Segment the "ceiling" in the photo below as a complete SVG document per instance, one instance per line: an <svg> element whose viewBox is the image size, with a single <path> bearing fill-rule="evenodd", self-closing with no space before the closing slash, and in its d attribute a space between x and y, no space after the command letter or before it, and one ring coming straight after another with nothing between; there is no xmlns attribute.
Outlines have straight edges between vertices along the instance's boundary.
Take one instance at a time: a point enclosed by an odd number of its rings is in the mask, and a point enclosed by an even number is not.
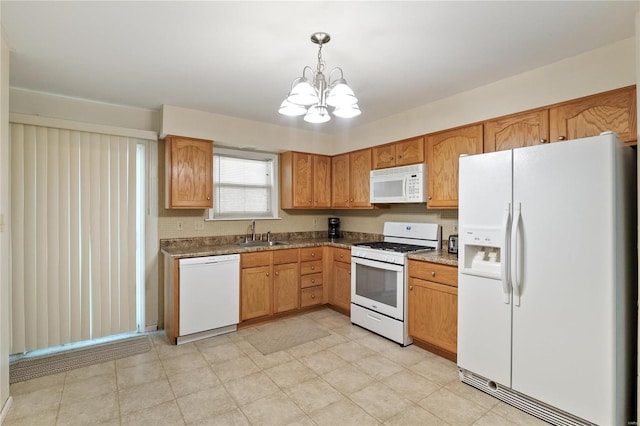
<svg viewBox="0 0 640 426"><path fill-rule="evenodd" d="M387 1L259 2L183 1L2 1L0 14L3 35L11 50L10 86L20 88L115 104L155 109L165 104L285 126L330 133L360 125L633 36L635 15L639 9L638 1L469 1ZM322 48L327 70L339 65L359 100L362 116L349 120L334 118L327 124L314 125L276 113L279 106L305 65L316 67L318 46L310 42L310 34L319 31L330 33L331 41Z"/></svg>

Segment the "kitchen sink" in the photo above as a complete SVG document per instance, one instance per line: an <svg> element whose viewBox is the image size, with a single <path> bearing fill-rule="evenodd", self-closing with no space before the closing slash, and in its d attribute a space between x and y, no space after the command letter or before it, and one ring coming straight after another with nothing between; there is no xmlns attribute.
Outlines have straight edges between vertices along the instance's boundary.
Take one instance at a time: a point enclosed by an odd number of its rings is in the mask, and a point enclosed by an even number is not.
<svg viewBox="0 0 640 426"><path fill-rule="evenodd" d="M262 247L273 246L284 245L288 245L291 243L284 241L273 241L255 240L251 240L253 241L249 241L237 243L238 246L245 247Z"/></svg>

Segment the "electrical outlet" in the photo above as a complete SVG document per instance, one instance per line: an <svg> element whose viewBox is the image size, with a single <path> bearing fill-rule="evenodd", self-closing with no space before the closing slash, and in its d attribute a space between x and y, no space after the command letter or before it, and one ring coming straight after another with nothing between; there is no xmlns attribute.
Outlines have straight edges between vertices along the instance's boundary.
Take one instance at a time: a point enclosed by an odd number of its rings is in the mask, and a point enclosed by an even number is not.
<svg viewBox="0 0 640 426"><path fill-rule="evenodd" d="M179 220L176 222L177 230L182 231L184 228L184 222L181 220Z"/></svg>
<svg viewBox="0 0 640 426"><path fill-rule="evenodd" d="M194 225L194 229L197 230L203 230L204 228L204 221L196 221Z"/></svg>

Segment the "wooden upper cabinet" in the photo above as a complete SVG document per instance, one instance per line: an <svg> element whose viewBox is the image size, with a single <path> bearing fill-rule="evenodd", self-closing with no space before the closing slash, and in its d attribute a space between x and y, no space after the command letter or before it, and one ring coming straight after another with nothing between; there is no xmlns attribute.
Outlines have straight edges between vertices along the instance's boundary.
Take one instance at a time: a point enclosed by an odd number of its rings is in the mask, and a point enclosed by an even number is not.
<svg viewBox="0 0 640 426"><path fill-rule="evenodd" d="M349 203L350 207L372 207L370 200L370 174L372 163L372 149L364 149L349 153L349 182L350 194Z"/></svg>
<svg viewBox="0 0 640 426"><path fill-rule="evenodd" d="M293 208L326 208L331 206L331 159L327 156L296 152L285 152L280 155L280 183L281 205L282 209Z"/></svg>
<svg viewBox="0 0 640 426"><path fill-rule="evenodd" d="M377 169L400 166L420 163L424 161L424 138L422 136L378 146L372 148L373 163L371 168Z"/></svg>
<svg viewBox="0 0 640 426"><path fill-rule="evenodd" d="M614 131L622 141L629 145L635 145L637 141L636 85L625 88L614 90L566 102L550 108L550 142L594 136L606 131Z"/></svg>
<svg viewBox="0 0 640 426"><path fill-rule="evenodd" d="M475 154L482 153L483 147L483 125L479 124L454 129L430 135L426 137L427 160L427 208L458 208L458 161L461 154Z"/></svg>
<svg viewBox="0 0 640 426"><path fill-rule="evenodd" d="M319 155L313 155L313 208L326 208L331 206L331 159L329 156Z"/></svg>
<svg viewBox="0 0 640 426"><path fill-rule="evenodd" d="M505 150L536 145L549 142L549 109L542 109L507 116L484 122L484 152L489 152Z"/></svg>
<svg viewBox="0 0 640 426"><path fill-rule="evenodd" d="M339 155L332 157L332 162L331 166L332 174L332 207L341 208L372 208L369 189L371 165L371 149L369 148Z"/></svg>
<svg viewBox="0 0 640 426"><path fill-rule="evenodd" d="M332 163L331 167L332 173L332 207L344 208L349 207L350 188L349 179L350 173L349 166L350 164L349 153L342 154L332 157Z"/></svg>
<svg viewBox="0 0 640 426"><path fill-rule="evenodd" d="M396 166L400 166L421 163L425 161L424 152L424 137L419 137L413 138L402 141L396 142Z"/></svg>
<svg viewBox="0 0 640 426"><path fill-rule="evenodd" d="M212 180L213 148L213 141L174 136L167 136L165 140L165 187L166 191L165 208L213 208Z"/></svg>

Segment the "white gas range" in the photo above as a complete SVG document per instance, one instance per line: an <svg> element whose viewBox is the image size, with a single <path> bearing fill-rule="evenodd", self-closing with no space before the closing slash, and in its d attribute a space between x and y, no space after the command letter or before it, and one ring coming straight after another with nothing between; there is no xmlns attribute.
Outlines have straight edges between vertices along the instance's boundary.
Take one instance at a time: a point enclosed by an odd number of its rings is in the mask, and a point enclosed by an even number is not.
<svg viewBox="0 0 640 426"><path fill-rule="evenodd" d="M404 346L411 345L412 341L408 333L407 272L407 254L427 250L435 250L441 248L441 227L437 224L393 222L385 222L383 232L384 240L380 242L367 242L354 245L351 250L352 261L351 266L351 322L355 324L381 335Z"/></svg>

